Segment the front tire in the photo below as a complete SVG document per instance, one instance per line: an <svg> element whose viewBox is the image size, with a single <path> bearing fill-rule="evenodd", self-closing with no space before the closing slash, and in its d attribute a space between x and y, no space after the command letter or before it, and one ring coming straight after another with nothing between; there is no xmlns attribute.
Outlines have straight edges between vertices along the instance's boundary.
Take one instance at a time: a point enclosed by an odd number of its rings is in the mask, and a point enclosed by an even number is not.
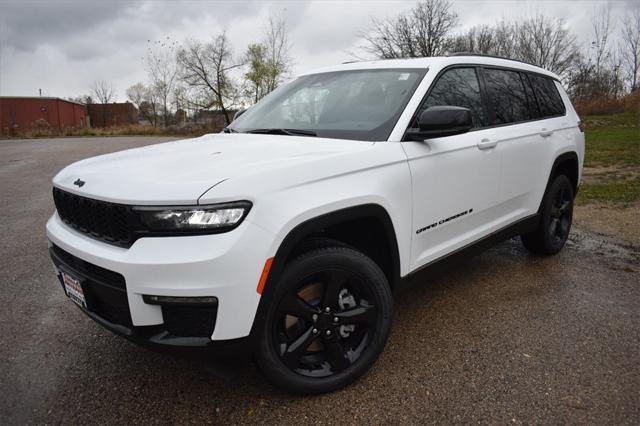
<svg viewBox="0 0 640 426"><path fill-rule="evenodd" d="M369 370L386 344L391 325L392 297L386 277L380 269L369 257L351 247L323 247L302 254L287 265L277 286L261 331L256 360L263 373L272 383L293 393L314 394L329 392L349 385Z"/></svg>
<svg viewBox="0 0 640 426"><path fill-rule="evenodd" d="M574 193L573 186L567 176L563 175L559 175L553 181L545 195L541 207L541 216L539 225L535 231L522 235L521 239L525 247L533 253L543 255L553 255L558 253L564 246L568 238L572 223L572 216L574 200Z"/></svg>

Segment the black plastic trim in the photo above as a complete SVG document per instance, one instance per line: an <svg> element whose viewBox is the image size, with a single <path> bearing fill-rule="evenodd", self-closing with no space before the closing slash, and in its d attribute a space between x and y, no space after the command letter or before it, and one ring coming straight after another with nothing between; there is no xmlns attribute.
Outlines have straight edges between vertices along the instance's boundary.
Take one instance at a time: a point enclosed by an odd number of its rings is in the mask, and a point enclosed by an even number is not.
<svg viewBox="0 0 640 426"><path fill-rule="evenodd" d="M182 297L180 296L165 296L147 295L143 295L143 300L146 304L163 306L161 305L182 306L209 306L214 307L218 306L218 300L216 297L210 296L193 297L187 296ZM185 299L214 299L206 302L194 301L189 302ZM162 298L165 297L175 300L155 300L151 298L156 297Z"/></svg>
<svg viewBox="0 0 640 426"><path fill-rule="evenodd" d="M356 219L367 218L375 218L380 220L384 227L387 240L391 249L393 278L390 283L393 288L400 279L400 260L397 240L393 224L388 213L382 206L375 204L364 204L334 211L308 220L298 225L288 233L278 249L271 267L267 281L263 290L251 331L252 340L257 339L257 325L262 324L266 316L269 304L278 281L284 269L286 260L298 244L305 238L322 229Z"/></svg>
<svg viewBox="0 0 640 426"><path fill-rule="evenodd" d="M225 376L225 368L239 368L250 362L252 345L249 336L243 338L222 340L212 340L208 337L184 337L174 336L165 329L163 325L145 326L137 326L130 328L111 323L97 315L78 306L81 311L106 329L136 344L157 352L185 358L192 358L223 367L218 373Z"/></svg>
<svg viewBox="0 0 640 426"><path fill-rule="evenodd" d="M559 166L565 162L569 161L573 162L575 161L576 165L579 167L579 161L577 153L574 151L570 151L559 155L554 161L554 162L549 173L548 181L545 187L545 194L550 186L555 176ZM576 182L574 189L574 199L577 195L579 188L579 182ZM542 206L542 200L538 212L540 213ZM575 171L579 173L579 169L578 170Z"/></svg>
<svg viewBox="0 0 640 426"><path fill-rule="evenodd" d="M403 284L416 274L429 273L438 273L458 262L478 254L499 243L510 238L535 230L537 228L540 218L540 214L536 213L492 233L484 237L424 265L413 271L401 279Z"/></svg>

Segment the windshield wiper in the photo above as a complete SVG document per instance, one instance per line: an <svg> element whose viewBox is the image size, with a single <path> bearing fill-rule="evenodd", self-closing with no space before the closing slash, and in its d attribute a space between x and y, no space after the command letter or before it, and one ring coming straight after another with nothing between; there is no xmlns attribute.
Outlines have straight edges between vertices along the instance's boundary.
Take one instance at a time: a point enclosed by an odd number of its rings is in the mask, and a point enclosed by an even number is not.
<svg viewBox="0 0 640 426"><path fill-rule="evenodd" d="M274 128L266 128L262 129L254 129L245 131L244 133L257 134L274 134L296 136L309 136L313 137L317 136L316 132L311 130L296 129Z"/></svg>
<svg viewBox="0 0 640 426"><path fill-rule="evenodd" d="M231 128L227 126L228 127L224 127L222 131L225 133L238 133L238 131Z"/></svg>

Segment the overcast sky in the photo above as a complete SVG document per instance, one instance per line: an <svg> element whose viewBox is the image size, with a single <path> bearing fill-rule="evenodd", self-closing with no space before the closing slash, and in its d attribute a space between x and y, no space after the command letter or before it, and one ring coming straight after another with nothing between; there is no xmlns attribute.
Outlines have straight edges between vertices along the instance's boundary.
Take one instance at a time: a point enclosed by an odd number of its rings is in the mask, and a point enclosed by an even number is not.
<svg viewBox="0 0 640 426"><path fill-rule="evenodd" d="M124 101L126 88L139 81L145 81L144 57L149 42L170 38L179 42L189 38L206 40L213 34L226 30L237 57L241 55L248 43L261 40L266 18L272 13L284 13L292 46L295 73L352 59L362 41L358 34L369 27L371 17L386 17L411 8L416 1L203 1L114 1L0 0L0 95L37 96L39 87L45 96L74 97L89 93L91 84L97 80L111 81L115 88L118 100ZM517 19L540 11L547 15L564 17L568 26L583 44L590 43L590 13L607 1L525 1L455 0L454 7L460 18L459 32L476 24L491 24L503 18ZM613 25L636 2L630 0L610 1Z"/></svg>

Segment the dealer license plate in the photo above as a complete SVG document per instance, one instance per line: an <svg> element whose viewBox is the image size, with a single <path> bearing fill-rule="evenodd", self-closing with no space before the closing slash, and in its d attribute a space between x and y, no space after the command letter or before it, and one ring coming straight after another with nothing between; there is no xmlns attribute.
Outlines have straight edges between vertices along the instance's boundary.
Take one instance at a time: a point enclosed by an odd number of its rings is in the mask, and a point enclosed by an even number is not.
<svg viewBox="0 0 640 426"><path fill-rule="evenodd" d="M66 273L61 271L61 274L63 281L66 293L69 298L81 307L86 309L86 303L85 298L80 281Z"/></svg>

